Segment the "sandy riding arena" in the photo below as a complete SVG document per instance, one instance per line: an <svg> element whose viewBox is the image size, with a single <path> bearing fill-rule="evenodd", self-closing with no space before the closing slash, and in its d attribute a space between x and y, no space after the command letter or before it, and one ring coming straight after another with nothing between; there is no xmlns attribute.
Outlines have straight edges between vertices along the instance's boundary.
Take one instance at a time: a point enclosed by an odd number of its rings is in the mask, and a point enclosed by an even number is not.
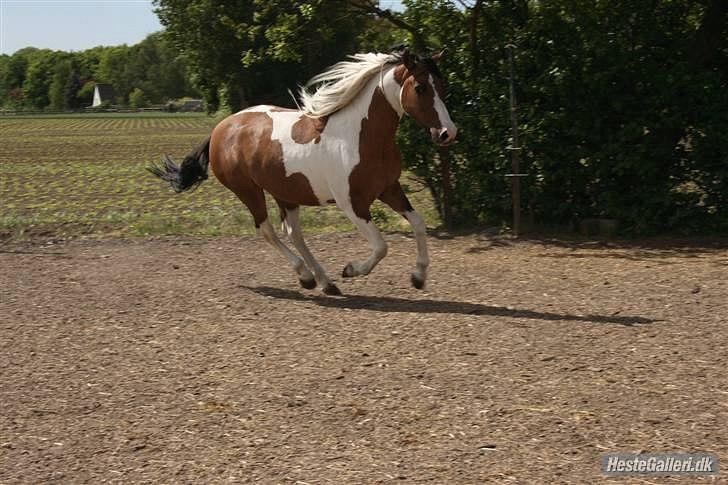
<svg viewBox="0 0 728 485"><path fill-rule="evenodd" d="M599 470L602 452L713 452L728 466L728 253L724 244L519 242L476 235L430 239L432 263L427 289L419 292L408 285L415 243L408 234L388 233L389 255L370 276L337 281L345 297L329 297L299 288L292 270L258 237L163 237L6 244L0 252L0 483L140 483L424 483L592 483L609 481ZM358 234L330 234L309 237L311 248L332 275L368 251ZM677 482L682 479L661 477L656 483ZM722 481L722 476L684 481Z"/></svg>

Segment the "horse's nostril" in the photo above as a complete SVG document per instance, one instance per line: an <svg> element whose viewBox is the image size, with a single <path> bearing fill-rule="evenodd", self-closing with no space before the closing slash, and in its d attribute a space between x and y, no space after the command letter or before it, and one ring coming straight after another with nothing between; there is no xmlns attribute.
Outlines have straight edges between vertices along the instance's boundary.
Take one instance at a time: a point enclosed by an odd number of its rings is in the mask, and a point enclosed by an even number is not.
<svg viewBox="0 0 728 485"><path fill-rule="evenodd" d="M447 130L443 130L440 135L440 139L441 141L445 141L449 138L449 134Z"/></svg>

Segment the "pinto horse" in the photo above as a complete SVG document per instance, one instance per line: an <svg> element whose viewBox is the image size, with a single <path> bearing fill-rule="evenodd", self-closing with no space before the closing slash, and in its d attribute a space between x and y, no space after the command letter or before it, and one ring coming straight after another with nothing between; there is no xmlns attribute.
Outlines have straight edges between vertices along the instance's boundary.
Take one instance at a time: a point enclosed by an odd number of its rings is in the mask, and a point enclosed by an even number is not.
<svg viewBox="0 0 728 485"><path fill-rule="evenodd" d="M216 126L208 139L179 165L166 156L161 167L153 166L150 170L180 192L202 183L207 177L209 164L216 177L244 203L252 214L257 231L290 262L304 288L311 289L318 284L327 295L341 295L340 291L311 253L304 241L299 220L299 205L315 206L334 203L346 214L368 241L372 251L367 260L350 262L343 269L343 277L366 275L385 257L388 247L370 215L370 205L378 198L406 218L413 228L417 249L416 267L410 277L413 287L424 288L429 262L426 240L426 228L422 218L412 207L398 181L401 171L401 156L395 142L395 134L402 116L405 112L430 131L436 144L447 145L453 141L457 132L444 103L443 78L436 65L441 56L422 57L406 51L392 54L357 54L314 77L308 84L319 86L313 93L303 87L300 92L301 110L294 110L265 105L251 107L230 116ZM268 218L264 190L272 195L280 208L284 228L300 257L278 238Z"/></svg>

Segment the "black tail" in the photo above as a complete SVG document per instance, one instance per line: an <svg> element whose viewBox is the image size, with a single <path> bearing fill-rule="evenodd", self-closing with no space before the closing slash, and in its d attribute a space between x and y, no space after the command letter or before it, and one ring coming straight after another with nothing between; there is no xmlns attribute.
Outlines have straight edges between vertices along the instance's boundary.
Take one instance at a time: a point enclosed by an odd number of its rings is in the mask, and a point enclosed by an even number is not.
<svg viewBox="0 0 728 485"><path fill-rule="evenodd" d="M185 191L193 187L197 187L208 178L209 151L210 141L209 136L195 151L186 157L180 165L177 165L169 156L165 155L160 166L154 164L146 169L162 180L169 182L172 188L178 193Z"/></svg>

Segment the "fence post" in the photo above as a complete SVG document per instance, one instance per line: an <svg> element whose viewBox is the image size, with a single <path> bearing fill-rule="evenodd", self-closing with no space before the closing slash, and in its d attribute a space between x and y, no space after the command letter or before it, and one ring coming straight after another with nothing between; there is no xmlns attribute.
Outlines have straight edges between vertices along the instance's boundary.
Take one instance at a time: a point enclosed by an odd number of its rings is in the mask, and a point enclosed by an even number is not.
<svg viewBox="0 0 728 485"><path fill-rule="evenodd" d="M450 168L450 162L451 156L449 147L440 147L438 151L440 166L442 189L442 210L443 222L447 230L452 228L453 224L452 217L452 186Z"/></svg>
<svg viewBox="0 0 728 485"><path fill-rule="evenodd" d="M512 165L510 174L505 175L511 179L512 184L513 236L518 237L521 232L521 177L527 175L520 173L520 155L521 149L519 144L517 112L517 104L515 90L515 74L513 52L515 45L509 43L506 48L508 54L509 72L510 110L510 115L512 135L512 143L508 148L511 152L511 159Z"/></svg>

